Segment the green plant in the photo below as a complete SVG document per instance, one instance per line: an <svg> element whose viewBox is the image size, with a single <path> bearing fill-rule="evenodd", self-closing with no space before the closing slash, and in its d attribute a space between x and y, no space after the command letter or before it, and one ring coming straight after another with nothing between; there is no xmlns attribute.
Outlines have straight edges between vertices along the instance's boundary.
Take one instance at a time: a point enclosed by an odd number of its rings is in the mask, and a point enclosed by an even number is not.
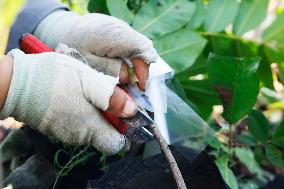
<svg viewBox="0 0 284 189"><path fill-rule="evenodd" d="M263 26L263 22L267 17L268 0L175 0L89 0L88 7L89 12L99 12L112 15L124 20L137 30L152 39L155 47L158 51L160 56L176 71L175 83L181 91L182 97L190 105L206 120L216 126L217 138L210 144L213 149L211 153L216 157L216 163L227 184L232 188L258 188L269 180L277 167L283 167L284 123L281 116L284 108L284 97L282 81L284 70L284 14L280 5L276 6L268 14L275 14L276 18L271 24Z"/></svg>

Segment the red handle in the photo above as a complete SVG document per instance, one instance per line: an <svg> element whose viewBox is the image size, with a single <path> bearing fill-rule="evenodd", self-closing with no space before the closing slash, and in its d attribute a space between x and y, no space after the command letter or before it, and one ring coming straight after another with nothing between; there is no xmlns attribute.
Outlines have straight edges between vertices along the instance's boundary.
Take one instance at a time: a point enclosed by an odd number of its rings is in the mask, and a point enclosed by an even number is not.
<svg viewBox="0 0 284 189"><path fill-rule="evenodd" d="M55 51L48 46L43 43L38 39L34 36L30 34L24 34L20 40L19 43L20 49L27 54L36 54L46 52L52 52Z"/></svg>
<svg viewBox="0 0 284 189"><path fill-rule="evenodd" d="M46 52L51 52L55 51L43 43L41 41L31 34L26 34L20 39L19 43L20 49L26 53L27 54L36 54ZM121 134L125 134L128 128L128 125L127 125L120 119L112 114L108 112L102 112L103 115L109 123L113 125Z"/></svg>

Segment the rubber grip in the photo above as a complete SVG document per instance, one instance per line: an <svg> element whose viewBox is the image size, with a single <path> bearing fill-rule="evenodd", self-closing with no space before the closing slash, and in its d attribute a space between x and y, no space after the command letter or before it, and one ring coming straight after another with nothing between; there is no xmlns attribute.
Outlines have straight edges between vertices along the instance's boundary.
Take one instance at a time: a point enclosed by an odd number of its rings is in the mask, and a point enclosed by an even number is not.
<svg viewBox="0 0 284 189"><path fill-rule="evenodd" d="M27 54L35 54L47 52L54 52L54 49L53 49L46 45L34 36L35 35L29 34L24 34L21 38L19 42L19 46L21 50ZM117 129L121 134L125 134L128 129L128 125L124 123L121 119L115 116L109 112L103 112L102 110L102 114L107 121ZM117 86L119 89L124 90L122 89Z"/></svg>

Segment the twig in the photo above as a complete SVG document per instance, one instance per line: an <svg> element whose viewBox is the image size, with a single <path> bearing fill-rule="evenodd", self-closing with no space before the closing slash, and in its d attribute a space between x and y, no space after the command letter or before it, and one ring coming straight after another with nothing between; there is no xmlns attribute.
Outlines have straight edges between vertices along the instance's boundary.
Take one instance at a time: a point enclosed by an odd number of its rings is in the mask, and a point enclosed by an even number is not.
<svg viewBox="0 0 284 189"><path fill-rule="evenodd" d="M178 189L187 189L187 188L181 173L176 161L175 160L170 150L168 145L165 140L162 136L159 131L154 124L152 124L149 126L151 130L154 137L155 137L159 144L162 150L165 155L172 173L176 182Z"/></svg>

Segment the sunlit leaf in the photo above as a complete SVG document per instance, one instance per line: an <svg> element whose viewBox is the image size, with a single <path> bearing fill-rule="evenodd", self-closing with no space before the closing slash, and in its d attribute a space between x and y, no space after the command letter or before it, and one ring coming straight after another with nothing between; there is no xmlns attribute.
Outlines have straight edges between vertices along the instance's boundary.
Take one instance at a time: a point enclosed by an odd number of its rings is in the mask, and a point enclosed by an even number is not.
<svg viewBox="0 0 284 189"><path fill-rule="evenodd" d="M237 13L239 5L238 4L237 0L210 0L209 3L208 7L206 12L207 12L205 20L205 27L206 31L213 32L219 32L223 30L231 23L232 23Z"/></svg>
<svg viewBox="0 0 284 189"><path fill-rule="evenodd" d="M225 119L231 123L236 123L240 119L251 111L251 109L255 103L259 90L259 79L257 73L260 58L237 58L221 56L213 54L210 54L209 58L208 69L209 80L214 88L218 93L222 101L224 107L224 111L223 115Z"/></svg>
<svg viewBox="0 0 284 189"><path fill-rule="evenodd" d="M151 0L146 3L138 12L133 22L133 27L139 31L145 34L149 37L152 38L166 34L178 29L185 25L190 20L195 8L195 4L186 0Z"/></svg>
<svg viewBox="0 0 284 189"><path fill-rule="evenodd" d="M229 167L228 164L229 160L229 156L227 155L223 155L215 161L215 162L219 169L223 178L228 185L229 185L231 189L238 189L238 184L237 179L233 172Z"/></svg>
<svg viewBox="0 0 284 189"><path fill-rule="evenodd" d="M262 1L256 0L242 0L238 14L234 22L233 29L234 33L238 34L236 35L241 35L250 30L255 28L260 25L263 20L265 19L267 11L268 0L260 0Z"/></svg>
<svg viewBox="0 0 284 189"><path fill-rule="evenodd" d="M107 5L110 15L114 16L123 20L127 22L127 23L131 23L131 22L133 18L132 12L127 8L127 0L107 0Z"/></svg>
<svg viewBox="0 0 284 189"><path fill-rule="evenodd" d="M273 41L277 43L281 43L284 44L284 14L280 14L276 19L264 32L262 36L264 41L269 42L267 41L271 42Z"/></svg>
<svg viewBox="0 0 284 189"><path fill-rule="evenodd" d="M251 150L252 149L242 148L235 148L235 153L236 157L240 160L240 162L246 166L251 173L255 174L260 177L263 177L262 172L259 165L258 164L255 159L254 154Z"/></svg>
<svg viewBox="0 0 284 189"><path fill-rule="evenodd" d="M180 30L169 34L158 39L154 41L154 45L155 47L158 51L160 56L177 72L183 71L184 70L192 65L198 56L202 51L206 43L206 39L205 39L198 34L188 29L182 29Z"/></svg>
<svg viewBox="0 0 284 189"><path fill-rule="evenodd" d="M191 19L187 25L186 27L188 28L195 29L201 26L205 18L206 11L205 6L202 0L196 0L195 2L196 6L194 14L193 14Z"/></svg>

